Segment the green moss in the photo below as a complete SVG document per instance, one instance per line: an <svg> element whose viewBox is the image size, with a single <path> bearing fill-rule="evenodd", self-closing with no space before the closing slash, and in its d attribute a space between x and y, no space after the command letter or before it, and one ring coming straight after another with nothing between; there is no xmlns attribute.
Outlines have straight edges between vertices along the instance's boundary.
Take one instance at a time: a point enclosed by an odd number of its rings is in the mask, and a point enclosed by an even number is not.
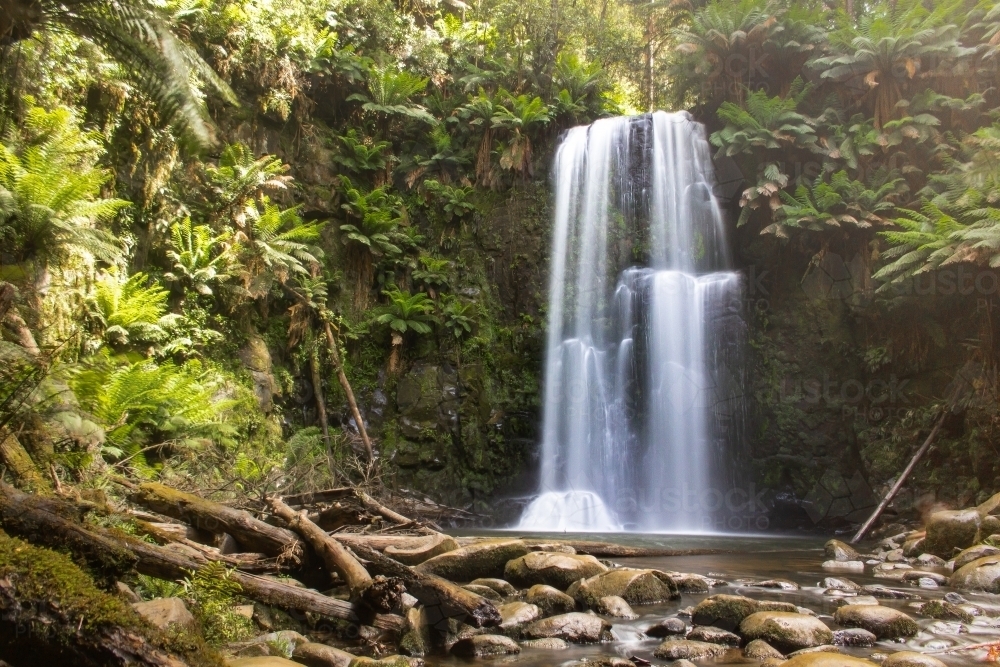
<svg viewBox="0 0 1000 667"><path fill-rule="evenodd" d="M12 654L31 654L36 651L67 656L85 656L92 650L93 640L97 635L113 632L117 628L142 636L154 647L181 657L192 667L223 666L222 658L209 648L200 636L179 628L168 632L160 631L145 621L123 601L98 589L91 578L67 556L48 549L38 547L0 532L0 582L4 582L2 595L12 599L24 609L58 618L60 622L32 622L8 628L9 622L0 622L0 642Z"/></svg>
<svg viewBox="0 0 1000 667"><path fill-rule="evenodd" d="M972 623L974 619L973 616L956 605L940 600L933 600L924 604L920 609L920 613L935 619L955 620L967 623Z"/></svg>

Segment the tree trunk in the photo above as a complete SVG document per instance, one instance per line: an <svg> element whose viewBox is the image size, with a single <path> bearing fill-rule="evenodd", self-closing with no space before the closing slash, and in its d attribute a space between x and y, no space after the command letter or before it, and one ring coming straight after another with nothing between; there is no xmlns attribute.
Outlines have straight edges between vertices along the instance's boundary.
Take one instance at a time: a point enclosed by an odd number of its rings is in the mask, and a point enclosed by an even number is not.
<svg viewBox="0 0 1000 667"><path fill-rule="evenodd" d="M854 0L845 0L845 10L849 18L853 20L855 16L854 7Z"/></svg>
<svg viewBox="0 0 1000 667"><path fill-rule="evenodd" d="M248 513L174 489L158 483L144 483L131 498L134 502L161 514L184 521L196 528L213 533L225 532L230 534L247 550L287 559L296 564L304 562L306 554L302 543L294 532L268 524L255 518Z"/></svg>
<svg viewBox="0 0 1000 667"><path fill-rule="evenodd" d="M37 490L45 490L50 488L48 481L40 472L28 453L24 448L15 434L7 429L0 429L0 459L21 485Z"/></svg>
<svg viewBox="0 0 1000 667"><path fill-rule="evenodd" d="M345 393L353 416L357 424L359 433L366 450L367 456L369 461L373 460L373 453L371 443L368 436L363 419L357 405L353 391L344 371L341 362L336 340L333 334L330 322L324 321L325 332L332 362L338 375L338 379Z"/></svg>
<svg viewBox="0 0 1000 667"><path fill-rule="evenodd" d="M317 356L317 352L314 348L310 353L310 367L314 393L317 409L318 416L320 423L324 441L328 456L332 455L331 443L329 431L329 427L324 395L322 388L322 381Z"/></svg>

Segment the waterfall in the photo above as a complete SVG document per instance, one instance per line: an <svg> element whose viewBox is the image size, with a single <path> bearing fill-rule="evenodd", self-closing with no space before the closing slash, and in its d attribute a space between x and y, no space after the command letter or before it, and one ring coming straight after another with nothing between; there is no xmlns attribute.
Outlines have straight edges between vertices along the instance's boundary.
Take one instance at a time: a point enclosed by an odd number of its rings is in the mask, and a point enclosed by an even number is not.
<svg viewBox="0 0 1000 667"><path fill-rule="evenodd" d="M557 151L554 170L555 190L539 494L521 516L520 530L575 531L702 531L712 527L720 511L726 478L727 446L740 412L742 322L739 311L742 288L739 275L731 271L722 213L714 196L714 173L704 128L685 113L603 119L568 131Z"/></svg>

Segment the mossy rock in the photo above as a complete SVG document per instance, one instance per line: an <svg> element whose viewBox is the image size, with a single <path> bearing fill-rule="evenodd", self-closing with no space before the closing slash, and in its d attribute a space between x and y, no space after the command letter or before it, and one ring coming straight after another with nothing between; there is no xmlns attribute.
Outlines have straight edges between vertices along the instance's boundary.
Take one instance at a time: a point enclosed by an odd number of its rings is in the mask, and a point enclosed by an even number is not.
<svg viewBox="0 0 1000 667"><path fill-rule="evenodd" d="M805 614L797 613L769 611L759 611L743 619L740 625L740 634L747 640L762 640L781 651L789 652L833 643L833 632L819 619Z"/></svg>
<svg viewBox="0 0 1000 667"><path fill-rule="evenodd" d="M909 616L903 612L889 607L878 605L847 605L840 608L835 612L834 619L840 625L846 627L860 627L873 633L880 639L892 639L915 636L919 630L917 623Z"/></svg>
<svg viewBox="0 0 1000 667"><path fill-rule="evenodd" d="M931 618L946 620L953 620L971 624L975 618L971 614L960 607L944 600L932 600L920 606L920 613Z"/></svg>
<svg viewBox="0 0 1000 667"><path fill-rule="evenodd" d="M761 611L771 611L797 613L797 607L790 603L771 601L759 601L740 595L717 594L703 600L696 606L693 612L692 622L696 625L706 625L718 627L730 631L735 631L743 620L752 614Z"/></svg>
<svg viewBox="0 0 1000 667"><path fill-rule="evenodd" d="M949 583L952 587L964 590L973 590L996 594L1000 593L1000 555L979 558L963 566L950 577Z"/></svg>
<svg viewBox="0 0 1000 667"><path fill-rule="evenodd" d="M437 575L454 582L468 582L478 578L499 578L503 576L505 567L508 561L522 556L528 553L527 548L521 540L489 540L464 547L436 556L416 566L416 570L425 574Z"/></svg>
<svg viewBox="0 0 1000 667"><path fill-rule="evenodd" d="M818 652L806 653L795 656L788 660L780 663L781 667L877 667L876 663L864 659L838 653L822 651Z"/></svg>
<svg viewBox="0 0 1000 667"><path fill-rule="evenodd" d="M91 578L65 555L0 533L0 608L7 610L0 624L0 654L13 664L69 664L82 667L92 665L101 667L130 664L127 657L131 653L159 654L165 665L170 658L195 667L224 667L223 658L208 646L200 635L186 628L175 626L163 631L152 626L123 600L98 589Z"/></svg>
<svg viewBox="0 0 1000 667"><path fill-rule="evenodd" d="M583 580L575 590L574 597L583 604L589 607L597 607L601 598L608 596L616 596L633 605L650 604L676 599L681 597L677 586L666 574L652 570L620 568Z"/></svg>
<svg viewBox="0 0 1000 667"><path fill-rule="evenodd" d="M927 552L946 559L952 558L956 552L967 548L975 544L978 538L981 516L975 508L964 510L947 510L936 512L930 516L926 528L926 536L923 549Z"/></svg>
<svg viewBox="0 0 1000 667"><path fill-rule="evenodd" d="M564 590L579 579L586 579L607 572L608 568L593 556L535 551L510 561L505 566L504 578L515 585L526 587L543 584Z"/></svg>

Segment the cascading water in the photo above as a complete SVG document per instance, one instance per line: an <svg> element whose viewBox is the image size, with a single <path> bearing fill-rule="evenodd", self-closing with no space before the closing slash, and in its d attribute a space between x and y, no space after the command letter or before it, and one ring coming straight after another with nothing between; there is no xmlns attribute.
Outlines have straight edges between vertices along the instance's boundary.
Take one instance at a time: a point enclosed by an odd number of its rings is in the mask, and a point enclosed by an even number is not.
<svg viewBox="0 0 1000 667"><path fill-rule="evenodd" d="M657 113L645 116L607 119L570 130L558 149L555 165L555 204L542 438L540 494L523 513L519 529L553 531L616 531L624 528L653 531L701 531L711 528L721 509L729 439L739 421L741 370L738 358L743 327L739 314L741 287L739 275L731 272L722 213L713 195L714 173L704 128L685 113ZM646 268L626 268L638 262Z"/></svg>

